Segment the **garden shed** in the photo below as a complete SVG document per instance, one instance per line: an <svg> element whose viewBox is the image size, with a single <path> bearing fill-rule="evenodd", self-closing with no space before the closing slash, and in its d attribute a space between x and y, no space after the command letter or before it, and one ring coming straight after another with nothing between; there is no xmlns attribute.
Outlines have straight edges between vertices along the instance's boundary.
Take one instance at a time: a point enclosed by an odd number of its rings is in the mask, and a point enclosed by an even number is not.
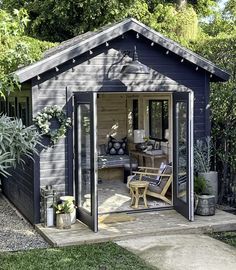
<svg viewBox="0 0 236 270"><path fill-rule="evenodd" d="M66 136L53 146L40 150L40 154L34 156L34 162L27 160L25 168L18 168L12 171L12 176L3 181L3 192L33 225L40 222L40 188L51 185L58 193L75 196L77 207L77 217L97 232L98 214L115 211L128 211L129 197L124 179L135 162L150 167L159 167L162 163L171 164L173 177L168 196L169 203L165 204L150 200L150 210L172 207L189 219L193 221L193 141L210 135L209 102L210 82L223 82L229 80L229 74L202 57L163 36L135 19L130 18L115 24L111 24L96 31L83 34L62 43L46 52L42 60L20 69L15 72L23 89L9 96L6 103L1 102L1 110L12 116L21 117L26 125L32 124L32 119L47 106L58 105L72 120L72 127L68 129ZM149 152L137 151L136 145L142 143L144 137L152 142L152 147ZM118 199L111 200L117 193L121 192ZM48 138L44 137L43 143L48 146ZM113 207L114 201L122 203ZM184 176L184 188L180 190Z"/></svg>

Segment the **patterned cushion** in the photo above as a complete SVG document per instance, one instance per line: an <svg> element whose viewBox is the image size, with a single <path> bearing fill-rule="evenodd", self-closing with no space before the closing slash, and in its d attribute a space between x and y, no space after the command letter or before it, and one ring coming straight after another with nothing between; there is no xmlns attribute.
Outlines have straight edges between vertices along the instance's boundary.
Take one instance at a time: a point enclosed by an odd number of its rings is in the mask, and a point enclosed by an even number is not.
<svg viewBox="0 0 236 270"><path fill-rule="evenodd" d="M158 186L160 184L161 180L161 179L156 180L158 179L154 176L144 175L142 175L142 179L140 180L145 181L147 181L149 183L149 187L150 185L153 186ZM138 174L136 175L132 175L130 179L130 181L138 181L140 179L140 175Z"/></svg>
<svg viewBox="0 0 236 270"><path fill-rule="evenodd" d="M108 146L108 154L113 155L123 155L127 154L127 139L126 137L120 140L120 141L111 136L109 137Z"/></svg>
<svg viewBox="0 0 236 270"><path fill-rule="evenodd" d="M165 185L169 178L169 176L161 176L161 181L159 185L161 188L162 189L163 189ZM163 172L163 174L172 174L172 166L168 165L166 165L166 167Z"/></svg>

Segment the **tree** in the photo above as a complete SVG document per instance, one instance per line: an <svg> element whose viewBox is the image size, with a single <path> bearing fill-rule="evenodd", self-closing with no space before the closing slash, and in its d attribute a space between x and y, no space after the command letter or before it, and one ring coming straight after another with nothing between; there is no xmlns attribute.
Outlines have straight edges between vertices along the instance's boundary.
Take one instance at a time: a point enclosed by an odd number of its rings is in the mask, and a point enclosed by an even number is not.
<svg viewBox="0 0 236 270"><path fill-rule="evenodd" d="M35 39L25 36L24 35L25 28L29 20L26 10L14 10L14 14L12 15L3 10L0 10L0 94L3 99L12 91L16 91L18 84L17 78L14 77L10 74L22 65L27 65L40 58L44 50L52 46L53 44L46 42L39 41ZM35 126L25 127L20 119L13 119L4 115L0 115L0 175L6 176L9 175L7 169L18 164L23 164L26 156L31 157L32 153L37 153L36 146L39 142L40 138Z"/></svg>
<svg viewBox="0 0 236 270"><path fill-rule="evenodd" d="M220 173L221 187L220 191L219 202L222 202L224 195L230 192L231 187L233 180L228 177L228 172L230 171L232 177L236 170L236 97L236 67L235 63L236 55L236 36L229 35L228 37L218 37L205 39L204 41L198 43L197 50L203 54L204 56L218 64L224 69L229 71L231 75L230 80L226 83L222 84L213 84L211 88L210 104L212 113L211 117L212 121L212 135L216 145L216 156L220 163Z"/></svg>
<svg viewBox="0 0 236 270"><path fill-rule="evenodd" d="M5 97L5 95L11 92L11 91L15 91L18 85L17 78L13 77L11 73L20 67L31 63L41 58L42 52L51 47L55 45L51 43L39 41L35 39L28 37L24 35L25 29L29 20L26 10L14 10L14 14L12 15L3 10L0 10L0 83L0 96Z"/></svg>
<svg viewBox="0 0 236 270"><path fill-rule="evenodd" d="M116 22L126 17L134 17L143 22L155 28L156 23L162 16L162 26L168 27L165 21L169 23L172 19L174 23L179 20L175 18L175 13L180 15L184 13L182 17L188 16L187 21L180 19L181 23L177 23L176 27L170 27L172 32L166 34L175 34L175 39L179 34L174 31L179 27L182 27L183 22L185 23L184 30L189 22L191 28L197 21L197 17L205 16L210 14L211 8L216 2L213 0L201 0L197 1L193 0L186 1L186 0L129 0L63 0L59 1L49 0L30 0L26 1L10 0L2 0L2 7L12 12L12 7L18 8L23 7L28 11L31 21L28 26L28 33L32 36L43 40L54 41L63 41L85 32L91 31L109 23ZM164 15L168 15L168 19L164 20ZM193 24L190 20L193 13ZM160 13L165 9L165 14ZM184 33L181 29L180 33ZM155 16L158 14L158 18Z"/></svg>

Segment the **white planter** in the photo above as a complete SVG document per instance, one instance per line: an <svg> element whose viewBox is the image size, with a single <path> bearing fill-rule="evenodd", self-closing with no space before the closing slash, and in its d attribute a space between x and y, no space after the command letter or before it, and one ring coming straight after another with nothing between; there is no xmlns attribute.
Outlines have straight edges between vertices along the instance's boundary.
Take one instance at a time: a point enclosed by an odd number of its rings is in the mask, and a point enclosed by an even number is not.
<svg viewBox="0 0 236 270"><path fill-rule="evenodd" d="M59 229L70 229L71 227L71 219L70 214L57 214L56 217L56 227Z"/></svg>
<svg viewBox="0 0 236 270"><path fill-rule="evenodd" d="M206 193L211 194L215 196L215 200L217 203L218 199L218 173L215 171L212 171L204 173L199 173L199 175L205 177L207 186Z"/></svg>
<svg viewBox="0 0 236 270"><path fill-rule="evenodd" d="M73 208L71 213L70 214L71 220L71 224L74 224L76 221L76 209L74 207L74 203L73 203L75 200L76 199L72 196L61 196L60 199L62 202L69 201L73 204Z"/></svg>

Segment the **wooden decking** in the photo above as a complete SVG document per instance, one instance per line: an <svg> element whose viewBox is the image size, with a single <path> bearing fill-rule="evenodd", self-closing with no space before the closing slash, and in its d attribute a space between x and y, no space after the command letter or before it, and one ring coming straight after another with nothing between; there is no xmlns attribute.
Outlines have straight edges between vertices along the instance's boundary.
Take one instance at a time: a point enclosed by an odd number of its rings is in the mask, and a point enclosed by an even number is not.
<svg viewBox="0 0 236 270"><path fill-rule="evenodd" d="M67 230L61 230L54 228L45 228L40 224L36 225L36 230L53 246L66 246L77 245L85 243L90 243L101 242L124 239L133 238L140 236L150 236L168 234L201 233L217 231L221 231L236 230L236 215L231 214L218 210L216 211L216 215L203 217L204 216L195 216L195 222L190 222L188 221L174 210L167 210L163 211L131 214L137 218L133 221L108 224L99 224L99 232L97 233L92 232L88 227L79 222L73 225L71 229Z"/></svg>

